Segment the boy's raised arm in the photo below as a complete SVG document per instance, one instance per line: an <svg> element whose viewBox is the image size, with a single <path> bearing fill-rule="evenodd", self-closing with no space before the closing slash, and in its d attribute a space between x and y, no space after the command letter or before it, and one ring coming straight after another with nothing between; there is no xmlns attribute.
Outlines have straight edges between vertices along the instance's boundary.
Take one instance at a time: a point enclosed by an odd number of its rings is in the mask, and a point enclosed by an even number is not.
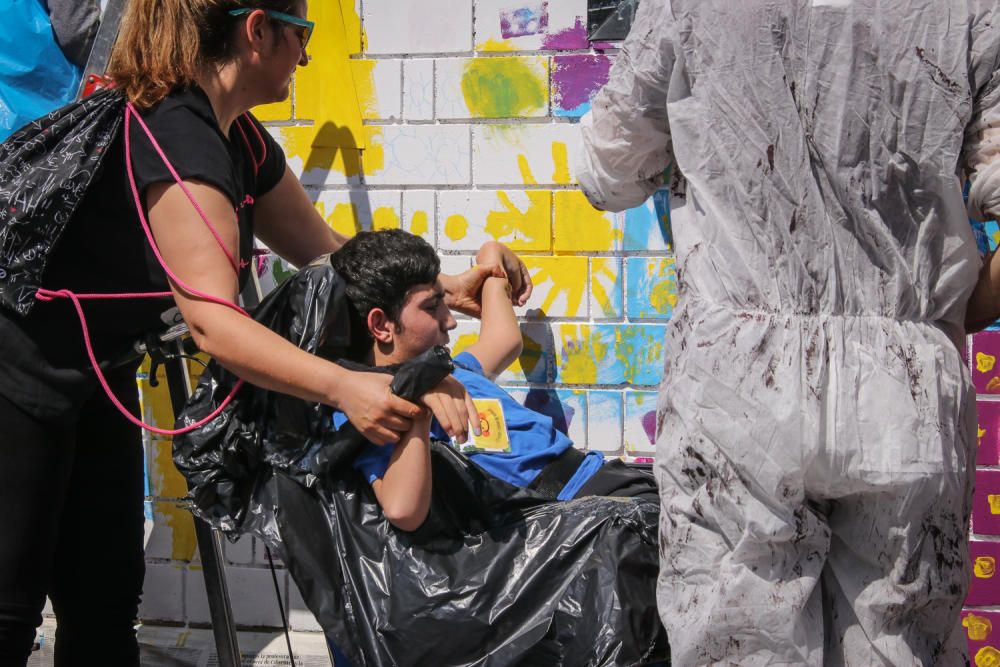
<svg viewBox="0 0 1000 667"><path fill-rule="evenodd" d="M523 342L518 323L514 313L511 295L511 284L506 278L490 277L483 283L481 324L479 340L467 349L480 363L486 376L493 379L509 366L521 354ZM501 244L494 242L487 242L480 250L476 258L479 264L498 264L503 266L510 276L512 270L516 270L513 254Z"/></svg>

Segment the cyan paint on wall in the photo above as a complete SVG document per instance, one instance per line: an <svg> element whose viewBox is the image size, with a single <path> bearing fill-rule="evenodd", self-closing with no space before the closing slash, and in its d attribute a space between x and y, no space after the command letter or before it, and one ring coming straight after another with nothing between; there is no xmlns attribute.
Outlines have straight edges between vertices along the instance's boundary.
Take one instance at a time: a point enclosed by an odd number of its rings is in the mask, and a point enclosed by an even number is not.
<svg viewBox="0 0 1000 667"><path fill-rule="evenodd" d="M500 383L516 382L549 383L555 373L556 363L551 329L549 323L522 323L520 327L523 341L523 347L522 352L515 365L504 371L497 379Z"/></svg>
<svg viewBox="0 0 1000 667"><path fill-rule="evenodd" d="M552 111L554 116L578 118L590 110L592 99L607 81L611 63L611 59L603 55L575 54L552 57Z"/></svg>
<svg viewBox="0 0 1000 667"><path fill-rule="evenodd" d="M669 224L669 196L665 190L657 193L643 204L628 210L624 214L624 231L623 248L626 252L645 251L672 251L672 241Z"/></svg>
<svg viewBox="0 0 1000 667"><path fill-rule="evenodd" d="M558 325L559 335L555 381L560 383L579 384L654 386L660 381L665 326L650 324L624 325L618 324L579 325Z"/></svg>
<svg viewBox="0 0 1000 667"><path fill-rule="evenodd" d="M512 388L507 390L516 400L526 407L547 416L552 419L554 427L568 436L578 448L585 448L587 444L587 392L579 390L542 388Z"/></svg>
<svg viewBox="0 0 1000 667"><path fill-rule="evenodd" d="M624 440L626 454L634 456L650 455L655 449L656 429L656 416L657 394L651 391L626 391L624 397L625 417Z"/></svg>
<svg viewBox="0 0 1000 667"><path fill-rule="evenodd" d="M677 284L673 258L629 257L627 261L627 314L630 319L649 319L668 320L671 316L677 300Z"/></svg>
<svg viewBox="0 0 1000 667"><path fill-rule="evenodd" d="M588 411L588 449L603 451L610 455L620 454L622 447L622 434L623 412L622 391L590 390L587 395Z"/></svg>

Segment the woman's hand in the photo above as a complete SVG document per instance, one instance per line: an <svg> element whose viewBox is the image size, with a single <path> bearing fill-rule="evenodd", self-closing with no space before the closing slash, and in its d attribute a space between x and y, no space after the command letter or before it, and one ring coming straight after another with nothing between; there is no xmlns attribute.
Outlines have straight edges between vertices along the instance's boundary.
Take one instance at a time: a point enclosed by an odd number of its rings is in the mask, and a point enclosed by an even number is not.
<svg viewBox="0 0 1000 667"><path fill-rule="evenodd" d="M432 412L444 430L459 443L464 443L468 437L469 426L471 421L473 432L477 435L481 435L481 430L479 424L478 412L471 398L462 384L452 376L448 376L435 387L421 398L421 402Z"/></svg>
<svg viewBox="0 0 1000 667"><path fill-rule="evenodd" d="M519 307L526 304L532 292L533 286L529 272L523 261L511 250L506 246L498 242L491 241L484 244L477 255L477 263L485 266L500 265L504 271L502 277L506 277L511 286L512 302Z"/></svg>
<svg viewBox="0 0 1000 667"><path fill-rule="evenodd" d="M392 376L380 373L360 372L351 371L348 375L350 386L339 392L335 405L346 415L348 419L369 442L378 445L384 445L397 442L403 434L410 430L414 419L418 417L422 411L420 407L393 394L390 388Z"/></svg>

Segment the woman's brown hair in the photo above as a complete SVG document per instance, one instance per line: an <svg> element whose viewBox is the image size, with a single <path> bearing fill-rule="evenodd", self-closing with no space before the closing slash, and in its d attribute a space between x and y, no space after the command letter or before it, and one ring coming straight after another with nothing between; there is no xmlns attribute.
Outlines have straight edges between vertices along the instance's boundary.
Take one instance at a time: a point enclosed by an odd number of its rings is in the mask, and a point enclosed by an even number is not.
<svg viewBox="0 0 1000 667"><path fill-rule="evenodd" d="M246 18L229 16L229 11L240 8L269 9L291 14L297 5L295 0L127 0L118 37L111 54L108 73L129 100L141 108L147 108L159 102L171 92L191 84L204 65L225 63L235 57L234 37L236 28Z"/></svg>

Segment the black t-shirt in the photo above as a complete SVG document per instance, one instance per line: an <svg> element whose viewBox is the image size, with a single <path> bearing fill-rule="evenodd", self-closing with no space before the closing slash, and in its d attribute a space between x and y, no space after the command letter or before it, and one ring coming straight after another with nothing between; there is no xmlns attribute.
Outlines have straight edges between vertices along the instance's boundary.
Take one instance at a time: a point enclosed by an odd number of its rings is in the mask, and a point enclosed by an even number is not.
<svg viewBox="0 0 1000 667"><path fill-rule="evenodd" d="M277 185L285 171L285 159L281 148L256 120L243 115L232 126L228 137L222 134L207 96L197 86L174 93L141 116L181 179L202 181L217 188L229 198L238 215L239 235L240 287L247 281L252 258L254 201ZM167 278L150 247L135 210L134 196L126 172L123 133L110 147L99 179L92 186L49 257L42 283L47 289L69 289L78 293L169 292ZM0 311L0 393L29 409L47 411L43 404L77 395L78 386L92 380L78 319L70 301L60 300L50 303L37 303L27 318ZM122 356L146 333L164 329L175 320L174 302L169 298L83 302L97 357L103 364ZM142 200L150 184L175 181L138 122L133 119L130 133L133 171Z"/></svg>

